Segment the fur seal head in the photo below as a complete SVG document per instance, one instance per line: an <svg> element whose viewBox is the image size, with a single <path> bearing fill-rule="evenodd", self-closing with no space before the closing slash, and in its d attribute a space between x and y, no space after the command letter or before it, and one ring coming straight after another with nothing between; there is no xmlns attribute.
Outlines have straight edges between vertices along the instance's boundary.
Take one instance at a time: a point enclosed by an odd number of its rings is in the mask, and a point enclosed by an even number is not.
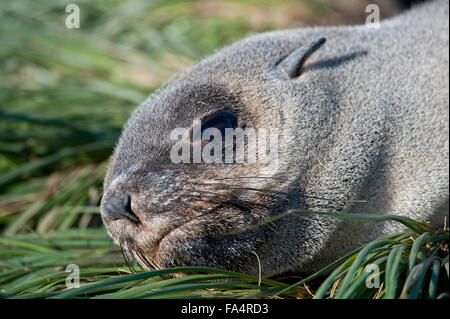
<svg viewBox="0 0 450 319"><path fill-rule="evenodd" d="M310 221L291 218L279 225L275 222L264 225L258 224L284 211L288 206L298 207L303 198L294 183L297 178L282 170L296 160L289 155L283 160L290 135L284 129L291 115L279 109L280 103L289 103L289 91L279 93L276 99L265 93L283 85L300 75L306 59L326 41L320 37L309 44L299 46L273 43L271 50L260 51L261 39L234 45L204 60L185 73L178 76L147 99L135 112L124 129L112 158L104 184L104 194L101 205L102 216L109 234L129 257L146 267L165 267L186 265L209 266L250 273L258 273L258 261L255 254L260 257L263 274L273 274L290 268L305 256L310 256L307 231ZM266 129L267 139L272 128L277 128L276 142L280 145L276 150L280 158L275 169L267 163L253 162L236 163L236 157L229 163L204 163L174 163L170 153L175 143L170 134L175 128L191 128L195 120L201 121L202 133L206 127L239 128L244 131L249 128ZM237 136L230 147L236 152ZM246 143L246 152L257 152ZM299 198L291 200L296 192ZM279 249L280 245L290 249ZM255 67L249 71L248 65Z"/></svg>
<svg viewBox="0 0 450 319"><path fill-rule="evenodd" d="M134 113L124 129L111 160L105 180L101 211L108 233L127 255L145 267L206 266L269 276L288 271L311 272L331 262L361 243L400 229L398 225L379 223L375 225L345 222L314 214L285 214L283 218L274 218L291 209L402 215L424 221L432 212L448 205L448 1L433 1L380 24L379 30L362 26L300 29L263 33L235 43L201 61L150 96ZM257 129L258 143L245 143L244 161L238 161L241 136L229 141L221 132ZM266 147L260 148L260 140L269 146L269 160L264 162ZM236 156L227 161L231 150ZM269 134L259 136L261 128ZM220 143L220 148L209 147Z"/></svg>

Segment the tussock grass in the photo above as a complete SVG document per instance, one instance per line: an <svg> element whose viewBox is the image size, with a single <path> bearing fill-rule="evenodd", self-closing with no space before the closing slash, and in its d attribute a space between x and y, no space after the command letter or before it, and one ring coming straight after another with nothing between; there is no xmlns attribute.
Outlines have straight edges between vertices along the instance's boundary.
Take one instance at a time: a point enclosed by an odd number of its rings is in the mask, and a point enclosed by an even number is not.
<svg viewBox="0 0 450 319"><path fill-rule="evenodd" d="M403 217L389 217L406 225L411 230L378 239L359 248L314 274L290 285L284 281L256 277L217 269L196 267L183 267L146 271L126 266L117 247L113 246L102 229L94 229L54 231L45 235L36 233L0 237L0 252L2 256L0 277L1 297L8 298L200 298L334 298L342 299L353 298L448 298L449 280L448 230L436 229ZM66 289L67 267L70 263L80 266L81 288ZM345 214L344 218L357 221L362 216L353 214ZM386 221L386 216L370 216L372 222ZM379 272L367 271L368 265L377 265ZM326 213L332 218L342 218L341 214ZM372 283L378 281L379 285L368 288L367 282ZM318 289L310 288L310 283Z"/></svg>
<svg viewBox="0 0 450 319"><path fill-rule="evenodd" d="M21 0L2 3L0 10L0 186L0 298L322 298L448 298L448 230L437 229L408 219L389 216L375 216L322 213L332 218L343 218L373 222L389 219L406 225L411 230L369 243L318 272L301 280L267 279L214 269L193 267L145 271L126 264L119 249L109 239L102 225L98 208L107 159L130 112L149 94L176 72L182 70L194 61L222 46L246 35L278 27L293 26L287 17L273 22L265 13L274 11L285 13L302 6L311 21L323 21L327 5L311 6L311 1L223 1L214 9L201 2L172 0L160 1L137 0L131 1L77 1L81 11L81 28L73 31L64 27L66 3L58 0L40 1ZM74 263L80 267L81 288L68 290L66 266ZM364 283L371 274L364 271L367 264L377 264L380 270L380 288L368 289Z"/></svg>

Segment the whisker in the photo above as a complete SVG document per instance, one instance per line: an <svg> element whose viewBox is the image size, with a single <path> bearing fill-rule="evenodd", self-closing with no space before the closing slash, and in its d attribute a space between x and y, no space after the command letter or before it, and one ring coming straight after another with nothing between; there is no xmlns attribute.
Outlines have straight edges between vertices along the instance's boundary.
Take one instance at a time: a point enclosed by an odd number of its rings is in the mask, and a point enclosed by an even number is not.
<svg viewBox="0 0 450 319"><path fill-rule="evenodd" d="M269 179L282 181L289 182L296 182L293 180L285 179L276 177L262 176L239 176L235 177L231 177L217 178L213 178L213 179L218 180L222 180L239 179Z"/></svg>
<svg viewBox="0 0 450 319"><path fill-rule="evenodd" d="M263 192L267 193L280 194L289 197L289 194L285 192L263 189L248 187L243 187L240 185L231 184L215 183L201 183L193 182L194 185L213 186L219 186L228 189L243 190L247 190ZM358 200L356 199L344 200L328 198L303 194L301 195L296 195L302 198L331 201L340 201L354 203L367 203L367 200ZM254 178L252 177L242 177L245 178ZM224 179L233 179L231 178L221 178ZM283 198L287 200L289 198Z"/></svg>
<svg viewBox="0 0 450 319"><path fill-rule="evenodd" d="M219 187L223 187L224 189L245 190L255 191L267 193L280 195L289 196L289 194L284 192L276 191L267 189L263 189L248 187L243 187L240 185L233 184L213 183L204 183L192 182L192 184L202 186L213 186L217 188ZM280 197L283 198L287 200L289 199L285 197Z"/></svg>
<svg viewBox="0 0 450 319"><path fill-rule="evenodd" d="M147 268L149 270L155 269L156 268L154 264L150 262L149 261L145 256L146 255L141 254L141 252L137 250L133 250L133 253L137 255L136 257L140 260L140 265L144 264Z"/></svg>
<svg viewBox="0 0 450 319"><path fill-rule="evenodd" d="M222 205L229 206L233 206L233 204L243 206L243 208L245 204L249 204L244 208L249 209L252 207L267 207L267 205L265 205L258 203L240 200L232 199L221 199L214 196L202 195L192 195L186 194L182 196L185 197L189 198L194 201L204 202L211 203L216 203ZM208 200L204 199L208 197Z"/></svg>
<svg viewBox="0 0 450 319"><path fill-rule="evenodd" d="M132 273L136 273L133 263L137 265L138 265L138 263L134 257L133 255L129 250L122 247L120 247L121 252L124 259L127 267L130 271Z"/></svg>

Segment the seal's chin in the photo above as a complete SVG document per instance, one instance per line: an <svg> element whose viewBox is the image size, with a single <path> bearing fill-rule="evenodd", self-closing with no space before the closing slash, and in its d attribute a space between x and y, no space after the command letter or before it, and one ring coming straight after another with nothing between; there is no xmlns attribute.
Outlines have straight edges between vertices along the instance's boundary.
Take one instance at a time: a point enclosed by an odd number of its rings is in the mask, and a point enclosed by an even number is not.
<svg viewBox="0 0 450 319"><path fill-rule="evenodd" d="M176 230L177 226L172 228L159 229L156 227L151 227L141 223L134 223L124 220L116 220L112 221L105 221L105 223L108 233L115 243L119 245L124 253L128 260L132 260L144 268L151 269L164 267L162 261L166 259L164 252L162 254L160 248L161 244L166 237L173 236L172 232Z"/></svg>

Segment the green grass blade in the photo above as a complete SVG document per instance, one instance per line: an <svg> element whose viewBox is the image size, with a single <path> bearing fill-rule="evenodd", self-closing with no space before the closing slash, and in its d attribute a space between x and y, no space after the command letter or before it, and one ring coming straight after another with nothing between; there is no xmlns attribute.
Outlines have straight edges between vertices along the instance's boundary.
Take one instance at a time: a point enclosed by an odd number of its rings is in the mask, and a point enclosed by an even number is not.
<svg viewBox="0 0 450 319"><path fill-rule="evenodd" d="M409 273L407 278L400 298L405 299L417 299L422 293L422 288L424 285L426 279L426 275L430 268L433 263L438 257L429 257L421 262L415 265Z"/></svg>
<svg viewBox="0 0 450 319"><path fill-rule="evenodd" d="M370 272L363 271L354 281L354 282L350 284L348 288L339 297L340 299L345 299L358 298L357 293L366 282L367 278L372 275ZM377 265L378 267L386 261L388 257L384 256L371 263L372 264ZM380 273L374 275L381 277L382 273L381 271ZM336 298L338 298L338 297L337 295Z"/></svg>
<svg viewBox="0 0 450 319"><path fill-rule="evenodd" d="M421 235L415 239L410 252L409 259L408 272L410 272L415 265L419 260L419 255L421 247L431 238L431 233L427 232Z"/></svg>
<svg viewBox="0 0 450 319"><path fill-rule="evenodd" d="M449 255L447 255L443 261L442 263L447 274L447 278L450 278L449 271Z"/></svg>
<svg viewBox="0 0 450 319"><path fill-rule="evenodd" d="M168 286L177 285L194 282L201 281L210 281L214 280L227 279L231 277L227 275L214 275L208 274L206 275L192 275L175 278L168 279L149 283L141 286L136 287L132 287L128 289L116 292L101 295L93 298L96 299L106 299L129 298L133 298L138 296L144 293L154 289L160 289Z"/></svg>
<svg viewBox="0 0 450 319"><path fill-rule="evenodd" d="M53 298L63 299L76 296L82 294L88 293L93 290L110 285L120 283L130 282L154 277L176 273L195 272L203 272L226 275L230 277L253 282L258 282L259 278L254 276L211 268L203 267L179 267L175 268L172 268L157 270L135 274L109 279L103 281L67 291ZM261 283L273 286L283 287L288 285L283 283L263 278L261 279Z"/></svg>
<svg viewBox="0 0 450 319"><path fill-rule="evenodd" d="M353 256L347 260L340 266L333 271L320 286L314 296L314 299L322 299L326 297L326 296L329 292L330 287L337 281L339 277L342 277L345 272L352 264L354 260Z"/></svg>
<svg viewBox="0 0 450 319"><path fill-rule="evenodd" d="M436 298L438 282L439 279L440 269L441 264L439 259L434 259L431 268L431 277L428 292L428 299L434 299Z"/></svg>
<svg viewBox="0 0 450 319"><path fill-rule="evenodd" d="M387 240L382 240L380 241L375 241L367 245L357 256L351 267L344 278L342 283L339 287L337 293L335 297L337 299L342 298L349 286L358 269L363 263L365 259L369 254L371 252L375 249L379 247L392 244L394 242Z"/></svg>
<svg viewBox="0 0 450 319"><path fill-rule="evenodd" d="M403 252L407 249L408 245L396 245L389 254L386 266L385 277L385 290L384 299L392 299L396 298L398 282L399 272L401 265L402 258Z"/></svg>
<svg viewBox="0 0 450 319"><path fill-rule="evenodd" d="M170 287L162 289L161 290L139 296L139 298L162 298L166 295L169 295L175 292L186 292L184 291L190 292L196 290L210 289L219 288L238 288L257 289L261 288L256 284L251 284L239 282L229 282L202 283L187 284L185 285L178 285L174 287Z"/></svg>

